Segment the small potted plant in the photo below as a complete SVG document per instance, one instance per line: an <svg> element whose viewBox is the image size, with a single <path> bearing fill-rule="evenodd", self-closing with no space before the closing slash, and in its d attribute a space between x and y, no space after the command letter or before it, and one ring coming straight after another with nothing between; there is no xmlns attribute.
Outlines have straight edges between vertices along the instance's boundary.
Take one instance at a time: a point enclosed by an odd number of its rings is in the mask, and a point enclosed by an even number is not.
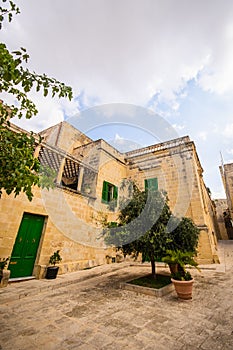
<svg viewBox="0 0 233 350"><path fill-rule="evenodd" d="M0 258L0 287L6 287L8 285L8 281L10 276L10 270L5 269L8 263L9 259L9 257L7 258Z"/></svg>
<svg viewBox="0 0 233 350"><path fill-rule="evenodd" d="M59 266L56 266L56 264L61 262L62 260L62 259L59 253L60 253L60 250L57 250L54 254L50 256L49 262L49 266L47 268L46 274L45 278L48 279L54 279L58 276L57 275L59 269Z"/></svg>
<svg viewBox="0 0 233 350"><path fill-rule="evenodd" d="M194 252L183 252L180 250L172 251L174 250L168 250L166 256L162 258L162 261L168 264L173 264L176 268L171 275L171 280L174 286L178 296L178 298L187 300L188 299L192 299L192 289L194 280L189 271L186 270L186 266L194 267L199 270L198 264L194 259Z"/></svg>

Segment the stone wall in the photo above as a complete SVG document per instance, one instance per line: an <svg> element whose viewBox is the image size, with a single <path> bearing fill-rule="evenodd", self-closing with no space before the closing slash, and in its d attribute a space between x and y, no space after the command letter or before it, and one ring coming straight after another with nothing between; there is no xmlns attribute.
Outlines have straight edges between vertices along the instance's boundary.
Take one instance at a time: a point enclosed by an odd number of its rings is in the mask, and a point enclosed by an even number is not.
<svg viewBox="0 0 233 350"><path fill-rule="evenodd" d="M216 210L216 215L219 227L220 234L218 238L222 240L227 240L229 239L225 225L223 212L226 212L228 207L226 199L217 199L213 202L215 202Z"/></svg>
<svg viewBox="0 0 233 350"><path fill-rule="evenodd" d="M233 221L233 163L228 163L230 164L225 164L222 166L220 166L220 170L222 178L223 183L225 190L227 200L228 208L230 211L231 218Z"/></svg>
<svg viewBox="0 0 233 350"><path fill-rule="evenodd" d="M71 152L69 157L77 159L79 166L78 190L72 190L58 184L56 188L48 191L35 188L33 201L29 202L25 195L21 194L14 199L13 195L7 196L4 192L0 202L0 223L1 227L0 240L0 257L10 256L12 251L19 227L24 213L38 214L46 217L44 228L35 263L34 274L39 278L43 277L45 269L51 255L59 248L63 260L60 266L60 273L70 272L106 263L106 255L116 254L112 248L106 248L101 234L103 220L113 221L117 220L120 199L123 195L122 184L125 179L133 180L143 191L145 179L158 178L158 189L167 191L170 206L174 214L179 217L186 216L192 218L201 230L199 246L199 262L204 263L218 262L216 247L216 229L214 221L215 211L202 177L203 170L201 166L193 143L186 137L123 154L116 150L103 140L93 141L68 124L62 123L43 132L45 147L47 140L53 147L57 146L65 152ZM104 180L118 188L118 196L117 207L111 208L101 200ZM85 192L85 185L91 186L91 192ZM59 171L61 174L65 163L61 163ZM93 177L87 172L92 169Z"/></svg>
<svg viewBox="0 0 233 350"><path fill-rule="evenodd" d="M192 218L194 222L200 229L199 251L198 258L200 263L209 263L218 262L216 230L218 229L215 220L215 210L211 199L204 183L202 175L203 171L198 158L194 144L186 136L184 144L182 141L178 144L172 142L164 143L162 149L160 147L153 149L149 152L150 148L131 152L126 154L126 159L129 165L128 176L137 183L140 189L144 189L144 180L148 178L158 178L158 190L166 190L169 200L169 205L174 215L178 217L186 216Z"/></svg>
<svg viewBox="0 0 233 350"><path fill-rule="evenodd" d="M21 221L24 213L28 213L42 215L46 218L43 232L35 264L34 274L42 276L40 270L48 264L49 258L56 250L60 249L62 258L59 273L69 272L106 263L106 255L112 255L112 249L105 248L103 241L100 237L102 231L101 222L102 216L89 205L89 198L58 188L48 191L35 188L33 202L29 202L25 195L21 194L16 198L7 195L3 193L0 203L0 209L1 213L0 220L0 224L2 228L0 235L0 257L10 257Z"/></svg>
<svg viewBox="0 0 233 350"><path fill-rule="evenodd" d="M67 153L72 153L74 148L80 147L80 146L91 142L92 140L84 134L78 130L68 123L66 122L62 122L60 123L55 125L41 132L40 135L43 137L43 141L48 144L59 148L64 151L69 152Z"/></svg>

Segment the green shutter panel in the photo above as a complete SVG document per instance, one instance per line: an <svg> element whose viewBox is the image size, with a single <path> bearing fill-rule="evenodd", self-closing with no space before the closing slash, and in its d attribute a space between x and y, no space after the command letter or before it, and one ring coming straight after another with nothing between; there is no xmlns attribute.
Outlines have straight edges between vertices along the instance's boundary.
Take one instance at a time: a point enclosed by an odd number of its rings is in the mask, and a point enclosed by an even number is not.
<svg viewBox="0 0 233 350"><path fill-rule="evenodd" d="M118 225L118 223L116 222L110 222L109 225L110 228L117 227Z"/></svg>
<svg viewBox="0 0 233 350"><path fill-rule="evenodd" d="M150 182L150 188L154 190L158 190L158 179L156 178L150 179L151 181L150 180L151 184Z"/></svg>
<svg viewBox="0 0 233 350"><path fill-rule="evenodd" d="M105 203L109 202L108 201L108 182L104 181L103 183L102 194L102 201Z"/></svg>
<svg viewBox="0 0 233 350"><path fill-rule="evenodd" d="M145 179L145 190L149 190L147 189L154 190L158 190L158 179L156 178L152 178L150 179Z"/></svg>
<svg viewBox="0 0 233 350"><path fill-rule="evenodd" d="M115 199L119 198L118 197L118 187L114 186L113 197Z"/></svg>

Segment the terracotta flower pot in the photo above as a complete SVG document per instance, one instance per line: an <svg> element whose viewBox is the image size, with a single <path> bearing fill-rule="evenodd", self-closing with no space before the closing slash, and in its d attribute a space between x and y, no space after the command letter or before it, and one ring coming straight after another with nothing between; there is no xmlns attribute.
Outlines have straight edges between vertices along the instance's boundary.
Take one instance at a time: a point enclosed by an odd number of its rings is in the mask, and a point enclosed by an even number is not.
<svg viewBox="0 0 233 350"><path fill-rule="evenodd" d="M192 291L194 279L188 281L184 281L176 280L172 278L171 279L172 283L173 283L178 296L178 298L186 300L192 299Z"/></svg>

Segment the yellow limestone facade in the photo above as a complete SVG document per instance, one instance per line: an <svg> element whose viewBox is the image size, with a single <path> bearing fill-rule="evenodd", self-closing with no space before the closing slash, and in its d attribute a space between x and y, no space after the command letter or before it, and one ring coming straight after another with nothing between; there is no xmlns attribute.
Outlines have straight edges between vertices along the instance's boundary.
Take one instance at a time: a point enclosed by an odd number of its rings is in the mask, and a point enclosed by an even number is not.
<svg viewBox="0 0 233 350"><path fill-rule="evenodd" d="M103 140L94 141L66 122L62 122L42 132L43 142L36 148L35 153L42 165L51 167L55 170L57 175L55 188L50 190L35 188L33 200L29 201L23 193L17 196L3 194L0 200L0 221L1 225L0 240L0 257L11 256L24 214L40 215L44 217L44 223L32 273L37 278L43 278L46 266L54 251L59 250L62 257L59 273L64 273L107 263L106 256L115 254L112 249L105 247L101 234L102 230L102 221L105 217L110 221L117 221L119 203L124 194L122 183L127 179L135 182L142 191L145 187L145 182L152 179L156 179L159 189L167 192L171 209L176 216L186 216L192 218L200 230L199 250L198 259L200 263L218 263L216 234L218 229L215 217L215 208L204 183L202 175L203 171L193 142L187 137L180 138L122 154ZM116 205L111 208L112 198Z"/></svg>
<svg viewBox="0 0 233 350"><path fill-rule="evenodd" d="M220 171L226 195L226 202L227 204L225 210L223 211L223 215L225 223L228 238L233 240L233 163L230 163L226 164L222 164L220 167Z"/></svg>
<svg viewBox="0 0 233 350"><path fill-rule="evenodd" d="M220 167L220 171L222 178L223 183L226 194L227 203L231 218L233 221L233 163L227 163L229 164L224 164L221 166Z"/></svg>
<svg viewBox="0 0 233 350"><path fill-rule="evenodd" d="M223 240L228 240L229 238L225 223L224 217L224 213L227 213L228 211L227 199L215 199L214 202L215 203L217 220L219 228L219 232L218 239Z"/></svg>

